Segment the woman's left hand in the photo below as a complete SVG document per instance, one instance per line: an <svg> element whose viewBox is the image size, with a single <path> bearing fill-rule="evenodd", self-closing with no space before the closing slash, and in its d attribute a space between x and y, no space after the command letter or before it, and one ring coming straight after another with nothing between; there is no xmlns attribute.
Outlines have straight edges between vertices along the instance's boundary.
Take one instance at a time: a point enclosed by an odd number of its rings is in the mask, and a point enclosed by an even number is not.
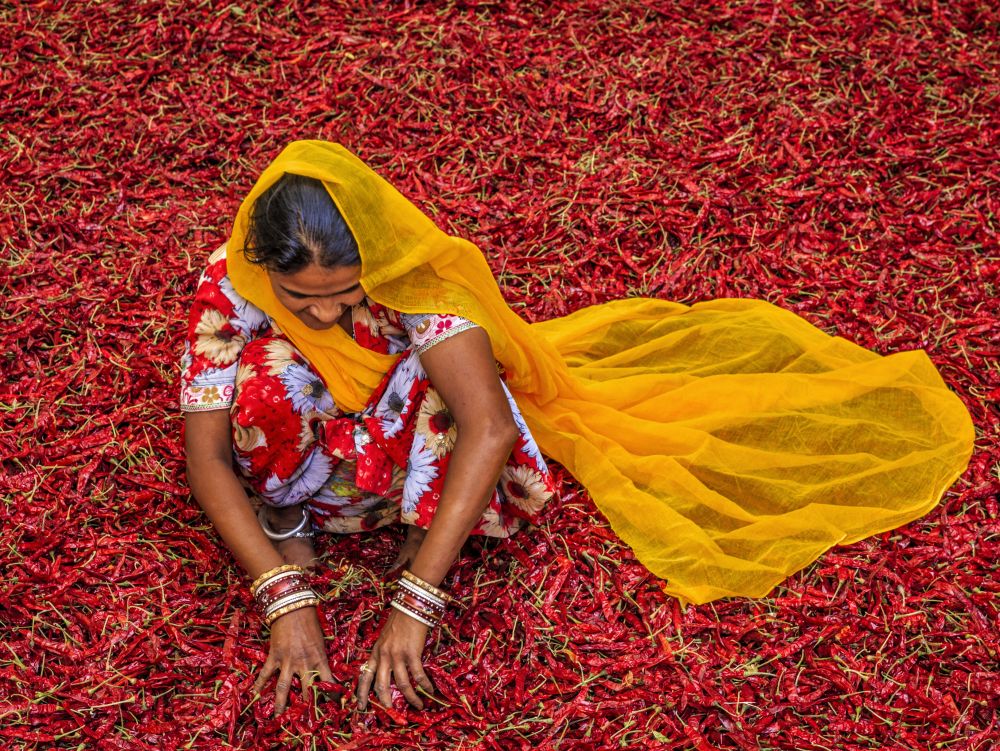
<svg viewBox="0 0 1000 751"><path fill-rule="evenodd" d="M361 711L367 708L370 691L374 683L376 696L383 706L392 707L390 683L394 683L410 704L417 709L424 709L424 703L416 691L417 685L429 694L434 692L433 685L424 671L421 658L428 630L427 626L392 608L366 665L367 670L363 670L358 681L357 697Z"/></svg>

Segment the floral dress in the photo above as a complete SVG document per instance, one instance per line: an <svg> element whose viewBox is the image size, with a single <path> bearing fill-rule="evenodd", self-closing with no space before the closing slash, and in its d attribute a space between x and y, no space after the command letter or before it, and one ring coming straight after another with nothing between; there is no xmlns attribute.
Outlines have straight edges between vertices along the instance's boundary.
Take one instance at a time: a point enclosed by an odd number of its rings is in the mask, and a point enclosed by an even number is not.
<svg viewBox="0 0 1000 751"><path fill-rule="evenodd" d="M453 419L421 366L420 357L427 349L476 324L454 315L402 314L367 299L352 309L353 336L359 344L382 354L400 354L360 413L344 413L338 410L321 376L264 312L240 296L227 277L225 252L215 252L199 282L190 315L181 368L181 410L190 411L229 409L232 428L234 464L249 493L275 507L305 502L316 528L339 533L359 532L398 522L427 528L435 514L457 433ZM541 510L554 491L554 481L506 385L502 384L520 432L487 508L472 534L507 537L528 522L536 523Z"/></svg>

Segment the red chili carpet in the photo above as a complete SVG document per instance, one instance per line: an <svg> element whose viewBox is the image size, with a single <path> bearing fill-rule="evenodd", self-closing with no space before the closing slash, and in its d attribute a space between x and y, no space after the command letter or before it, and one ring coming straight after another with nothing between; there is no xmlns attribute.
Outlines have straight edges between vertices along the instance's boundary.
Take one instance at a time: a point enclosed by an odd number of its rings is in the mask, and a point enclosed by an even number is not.
<svg viewBox="0 0 1000 751"><path fill-rule="evenodd" d="M988 749L1000 732L998 446L1000 245L998 241L1000 14L989 0L844 2L447 2L441 3L17 2L0 7L2 306L0 668L0 745L5 749L335 749ZM973 413L981 437L971 467L934 512L904 529L832 552L763 599L680 609L621 545L569 477L541 529L502 543L474 543L447 581L468 607L452 613L426 654L441 700L433 709L354 712L348 693L386 601L381 573L394 556L398 532L324 541L323 610L339 691L315 708L298 698L279 721L248 693L267 646L243 576L190 497L184 482L176 377L185 308L207 256L226 236L239 199L286 141L308 137L338 140L357 152L449 230L476 241L488 255L510 301L533 320L630 294L689 302L724 296L764 297L877 352L924 347Z"/></svg>

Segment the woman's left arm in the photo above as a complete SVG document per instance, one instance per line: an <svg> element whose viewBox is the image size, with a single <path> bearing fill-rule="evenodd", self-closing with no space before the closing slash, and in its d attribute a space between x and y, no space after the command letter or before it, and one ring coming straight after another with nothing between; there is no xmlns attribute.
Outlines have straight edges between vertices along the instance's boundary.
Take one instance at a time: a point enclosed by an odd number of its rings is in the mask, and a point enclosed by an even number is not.
<svg viewBox="0 0 1000 751"><path fill-rule="evenodd" d="M463 331L433 346L421 355L421 362L431 383L441 396L455 422L457 433L439 503L427 533L408 570L433 586L439 585L454 562L462 546L488 506L501 472L519 435L507 397L502 387L488 335L479 327ZM421 658L429 627L392 608L367 665L373 670L362 672L358 687L359 707L365 709L373 682L378 699L388 707L391 703L390 682L391 678L412 705L422 710L423 702L414 689L413 683L430 693L433 687L423 670Z"/></svg>

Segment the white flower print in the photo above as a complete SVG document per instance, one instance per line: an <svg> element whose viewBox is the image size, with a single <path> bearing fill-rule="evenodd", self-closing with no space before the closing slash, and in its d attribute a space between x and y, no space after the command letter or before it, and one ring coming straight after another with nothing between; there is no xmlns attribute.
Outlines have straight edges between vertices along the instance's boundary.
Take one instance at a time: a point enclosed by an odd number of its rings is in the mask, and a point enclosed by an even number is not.
<svg viewBox="0 0 1000 751"><path fill-rule="evenodd" d="M401 507L404 514L412 513L416 508L418 502L423 494L429 490L431 483L437 476L438 472L435 454L426 448L423 436L417 433L414 438L408 461L406 481L405 480Z"/></svg>
<svg viewBox="0 0 1000 751"><path fill-rule="evenodd" d="M220 290L234 306L234 311L237 318L231 321L232 325L248 337L266 327L269 321L268 316L261 310L241 296L234 288L228 276L224 276L217 284Z"/></svg>
<svg viewBox="0 0 1000 751"><path fill-rule="evenodd" d="M276 506L283 507L293 505L315 496L328 481L331 474L331 462L321 451L312 451L286 481L273 474L268 477L265 484L264 495Z"/></svg>
<svg viewBox="0 0 1000 751"><path fill-rule="evenodd" d="M406 412L411 403L410 392L414 381L426 376L417 356L412 352L398 362L382 396L375 408L375 416L379 418L381 428L385 437L390 438L395 436L403 426L401 414Z"/></svg>
<svg viewBox="0 0 1000 751"><path fill-rule="evenodd" d="M361 304L352 307L352 320L354 324L359 324L367 327L369 332L373 337L379 335L379 323L366 304Z"/></svg>
<svg viewBox="0 0 1000 751"><path fill-rule="evenodd" d="M267 446L266 435L258 426L245 427L234 421L234 442L241 452L247 453L258 447Z"/></svg>
<svg viewBox="0 0 1000 751"><path fill-rule="evenodd" d="M300 425L299 442L296 449L301 452L305 450L316 441L316 437L311 420L316 417L316 413L310 413L308 414L303 414L301 418Z"/></svg>
<svg viewBox="0 0 1000 751"><path fill-rule="evenodd" d="M380 508L387 510L391 504L384 499L374 494L367 493L361 494L354 485L341 479L324 486L314 497L313 502L319 508L333 514L333 518L347 518L364 516Z"/></svg>
<svg viewBox="0 0 1000 751"><path fill-rule="evenodd" d="M257 378L257 373L252 364L240 362L237 369L235 379L235 387L238 391L248 379Z"/></svg>
<svg viewBox="0 0 1000 751"><path fill-rule="evenodd" d="M232 380L234 364L224 368L207 368L194 376L191 380L191 386L200 387L216 386L220 388Z"/></svg>
<svg viewBox="0 0 1000 751"><path fill-rule="evenodd" d="M543 473L547 471L547 466L536 442L531 434L527 425L513 397L505 384L501 383L511 408L513 417L524 441L523 451L531 457L534 461L538 470Z"/></svg>
<svg viewBox="0 0 1000 751"><path fill-rule="evenodd" d="M551 495L539 473L525 465L513 466L508 465L503 469L500 479L500 483L506 498L509 502L533 515L539 512Z"/></svg>
<svg viewBox="0 0 1000 751"><path fill-rule="evenodd" d="M279 378L284 386L294 409L301 415L308 412L333 413L335 406L332 396L320 377L315 374L308 368L297 363L291 363L280 373Z"/></svg>
<svg viewBox="0 0 1000 751"><path fill-rule="evenodd" d="M390 354L394 354L402 352L410 346L410 340L407 334L398 324L397 320L389 315L387 309L381 308L377 314L376 318L380 333L389 340L388 350Z"/></svg>
<svg viewBox="0 0 1000 751"><path fill-rule="evenodd" d="M451 451L454 446L457 435L457 430L454 420L437 391L432 388L428 388L418 413L416 429L424 438L425 442L437 457L441 458Z"/></svg>
<svg viewBox="0 0 1000 751"><path fill-rule="evenodd" d="M230 322L224 315L217 310L208 307L203 313L195 329L197 340L195 347L195 353L206 357L218 366L228 365L235 362L247 341L245 336L238 334L231 334L225 329Z"/></svg>
<svg viewBox="0 0 1000 751"><path fill-rule="evenodd" d="M488 510L484 514L479 526L482 534L486 536L495 537L502 537L507 536L507 530L500 524L498 515L493 510Z"/></svg>
<svg viewBox="0 0 1000 751"><path fill-rule="evenodd" d="M264 346L265 351L267 354L266 360L268 367L268 374L272 376L280 375L289 365L296 363L295 356L295 349L290 343L285 340L275 338L268 341Z"/></svg>

